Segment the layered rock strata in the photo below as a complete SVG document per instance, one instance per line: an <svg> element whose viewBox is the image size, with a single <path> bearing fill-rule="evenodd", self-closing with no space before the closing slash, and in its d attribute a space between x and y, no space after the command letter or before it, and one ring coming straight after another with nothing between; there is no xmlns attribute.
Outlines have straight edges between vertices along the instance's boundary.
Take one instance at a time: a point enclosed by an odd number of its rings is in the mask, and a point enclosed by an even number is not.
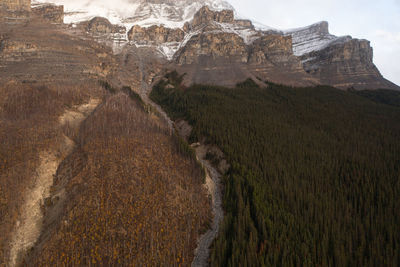
<svg viewBox="0 0 400 267"><path fill-rule="evenodd" d="M68 83L91 78L96 80L103 79L112 73L116 65L109 48L96 42L72 36L57 29L57 27L45 22L36 20L32 20L29 24L9 24L5 25L0 23L0 81L15 80L25 82L45 81L54 82L66 82Z"/></svg>
<svg viewBox="0 0 400 267"><path fill-rule="evenodd" d="M118 34L122 34L126 32L126 28L125 27L111 24L110 21L105 18L99 17L95 17L89 21L81 23L80 26L82 27L88 32L96 36L99 35Z"/></svg>
<svg viewBox="0 0 400 267"><path fill-rule="evenodd" d="M31 0L2 0L0 3L0 9L5 10L12 12L24 11L29 12L31 9Z"/></svg>
<svg viewBox="0 0 400 267"><path fill-rule="evenodd" d="M7 20L15 21L21 19L27 19L30 17L31 7L31 0L1 0L0 3L0 21L9 21Z"/></svg>
<svg viewBox="0 0 400 267"><path fill-rule="evenodd" d="M231 86L249 77L257 77L263 81L283 82L293 85L304 85L317 84L318 81L305 72L298 57L294 56L292 49L292 40L290 36L284 36L276 34L263 35L254 30L254 26L250 21L242 20L235 20L233 12L223 11L213 11L204 6L194 17L193 21L187 27L194 33L175 55L175 61L181 71L187 73L185 80L186 84L197 83L207 83Z"/></svg>
<svg viewBox="0 0 400 267"><path fill-rule="evenodd" d="M399 89L399 87L385 79L381 74L373 62L373 51L369 41L365 40L354 39L350 36L337 37L329 33L329 27L328 23L323 21L304 28L289 31L284 34L293 38L293 47L295 55L301 59L304 70L320 81L320 83L333 86L344 89L350 88L359 89Z"/></svg>
<svg viewBox="0 0 400 267"><path fill-rule="evenodd" d="M182 42L185 34L184 31L178 28L174 29L167 28L162 25L160 26L154 25L150 27L146 28L135 25L131 29L128 33L128 38L129 40L139 44L150 44L157 45L165 43L176 42Z"/></svg>
<svg viewBox="0 0 400 267"><path fill-rule="evenodd" d="M32 9L32 13L36 16L41 18L47 22L59 24L62 24L64 21L64 7L50 4L44 4L42 5L38 5L33 7Z"/></svg>

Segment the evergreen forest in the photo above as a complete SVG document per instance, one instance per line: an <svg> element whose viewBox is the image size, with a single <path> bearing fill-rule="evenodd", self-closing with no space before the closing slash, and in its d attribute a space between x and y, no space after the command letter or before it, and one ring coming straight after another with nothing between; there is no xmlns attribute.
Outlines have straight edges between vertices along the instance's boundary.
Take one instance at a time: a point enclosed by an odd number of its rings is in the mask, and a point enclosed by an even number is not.
<svg viewBox="0 0 400 267"><path fill-rule="evenodd" d="M269 86L261 87L250 79L233 88L199 85L188 87L181 85L183 77L172 71L154 87L150 97L175 119L186 119L193 127L189 142L204 140L208 143L216 145L223 151L231 166L223 178L224 207L225 215L219 235L212 245L211 266L400 266L400 92L383 90L373 91L344 91L325 86L302 88L289 87L266 82Z"/></svg>

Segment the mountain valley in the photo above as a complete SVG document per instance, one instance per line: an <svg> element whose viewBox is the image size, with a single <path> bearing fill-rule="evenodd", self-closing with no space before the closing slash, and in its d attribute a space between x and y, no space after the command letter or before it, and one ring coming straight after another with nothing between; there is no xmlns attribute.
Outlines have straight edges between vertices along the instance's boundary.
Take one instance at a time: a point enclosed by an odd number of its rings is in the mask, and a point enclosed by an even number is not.
<svg viewBox="0 0 400 267"><path fill-rule="evenodd" d="M373 49L368 40L329 34L329 24L324 21L302 28L283 30L271 28L240 16L230 3L220 0L119 0L114 2L99 0L3 0L0 4L0 233L0 266L397 266L400 262L400 233L397 227L400 219L395 211L400 209L400 176L399 155L400 87L384 78L374 64Z"/></svg>

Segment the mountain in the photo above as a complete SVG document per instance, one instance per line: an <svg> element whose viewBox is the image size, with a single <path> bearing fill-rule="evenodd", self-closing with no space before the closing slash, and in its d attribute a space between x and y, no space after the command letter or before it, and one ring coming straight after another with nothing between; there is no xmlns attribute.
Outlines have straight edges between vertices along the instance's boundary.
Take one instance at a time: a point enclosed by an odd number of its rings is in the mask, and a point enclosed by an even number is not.
<svg viewBox="0 0 400 267"><path fill-rule="evenodd" d="M65 22L75 25L99 17L107 18L109 24L115 24L125 27L126 34L120 31L112 35L111 39L118 42L116 51L121 52L120 48L128 42L139 47L149 47L174 64L179 71L187 73L186 84L203 83L231 86L249 77L297 86L315 84L322 84L334 86L338 88L373 89L383 88L390 89L399 89L399 87L384 78L373 63L373 50L367 40L354 39L349 36L338 37L330 34L327 22L321 22L302 28L287 30L279 30L254 23L250 20L240 18L232 6L224 0L181 0L177 1L161 0L146 1L142 0L117 1L117 5L104 0L74 1L53 0L52 2L65 5ZM34 0L36 4L48 0ZM95 35L99 34L90 30Z"/></svg>
<svg viewBox="0 0 400 267"><path fill-rule="evenodd" d="M306 72L318 78L322 84L326 84L341 88L347 88L352 87L356 88L369 89L383 88L390 89L398 89L398 86L383 78L379 71L373 63L373 51L369 41L365 40L354 39L350 36L344 36L338 37L330 34L329 29L328 22L323 21L307 27L285 31L284 34L292 37L294 54L300 58Z"/></svg>
<svg viewBox="0 0 400 267"><path fill-rule="evenodd" d="M123 25L129 28L133 25L147 26L164 24L165 26L170 28L183 27L184 23L191 20L196 12L206 4L216 10L234 9L229 3L219 0L178 0L174 1L170 0L119 0L115 1L97 0L87 0L83 1L73 0L69 1L61 0L33 0L32 4L45 3L49 2L65 6L66 12L65 23L75 23L81 21L89 20L94 17L98 16L107 18L111 23Z"/></svg>
<svg viewBox="0 0 400 267"><path fill-rule="evenodd" d="M106 44L86 33L87 29L94 33L125 32L123 27L113 25L103 18L94 19L75 28L62 23L63 7L36 3L31 10L29 0L4 2L0 7L0 221L0 266L56 266L60 264L71 266L99 265L104 266L185 266L193 260L198 240L208 227L211 217L211 206L207 189L203 185L206 178L204 170L197 162L192 149L171 133L170 125L157 115L131 88L137 90L145 75L139 75L139 58L145 55L144 49L128 46L124 55L115 55L109 45L113 40ZM114 85L111 81L121 81L125 87ZM148 66L154 71L159 71L156 66ZM164 61L157 66L164 66Z"/></svg>
<svg viewBox="0 0 400 267"><path fill-rule="evenodd" d="M385 90L366 91L342 90L318 84L327 83L342 88L398 88L382 78L372 61L373 53L368 41L330 35L325 21L303 28L284 31L267 27L239 17L230 5L222 1L149 1L107 0L101 1L53 0L57 4L26 0L2 0L0 6L0 213L0 266L209 266L289 266L293 265L340 266L398 266L400 257L398 248L399 232L399 201L398 164L400 127L399 122L400 92Z"/></svg>

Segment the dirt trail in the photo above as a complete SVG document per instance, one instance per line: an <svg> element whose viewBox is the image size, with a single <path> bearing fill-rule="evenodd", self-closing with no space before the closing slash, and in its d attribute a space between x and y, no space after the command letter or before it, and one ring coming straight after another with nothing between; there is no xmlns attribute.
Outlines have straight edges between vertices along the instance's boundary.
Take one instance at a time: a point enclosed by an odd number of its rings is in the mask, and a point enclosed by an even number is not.
<svg viewBox="0 0 400 267"><path fill-rule="evenodd" d="M43 151L40 155L40 163L36 171L32 187L27 190L24 200L25 201L21 208L20 217L16 224L12 239L10 253L10 266L16 266L20 257L35 244L42 230L43 215L42 208L44 200L50 196L50 189L53 184L53 178L63 158L71 152L76 145L71 139L64 135L63 141L58 144L57 148L47 151ZM89 103L74 107L63 114L59 119L60 126L68 124L73 127L79 127L80 123L97 107L100 102L98 99L91 99Z"/></svg>
<svg viewBox="0 0 400 267"><path fill-rule="evenodd" d="M206 170L206 186L208 191L212 198L212 209L214 217L212 223L211 228L203 235L202 235L198 241L198 245L195 251L195 256L191 266L194 267L199 267L208 266L208 260L210 256L210 252L209 250L212 243L216 237L218 233L220 224L222 221L224 214L223 215L222 200L220 182L220 174L212 165L209 161L205 160L205 156L207 152L207 148L202 144L195 149L198 162L199 160Z"/></svg>

